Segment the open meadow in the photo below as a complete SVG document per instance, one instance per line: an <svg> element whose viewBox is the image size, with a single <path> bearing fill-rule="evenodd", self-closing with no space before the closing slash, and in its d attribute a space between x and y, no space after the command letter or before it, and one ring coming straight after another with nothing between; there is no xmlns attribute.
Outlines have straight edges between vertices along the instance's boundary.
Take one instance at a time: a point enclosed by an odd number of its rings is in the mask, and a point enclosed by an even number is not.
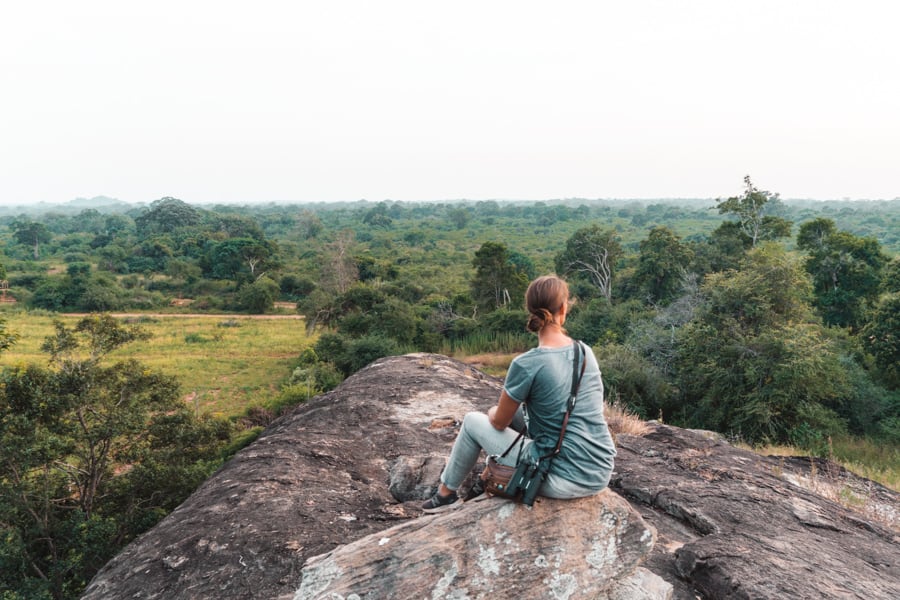
<svg viewBox="0 0 900 600"><path fill-rule="evenodd" d="M198 413L229 417L241 414L247 406L261 403L275 393L282 382L290 376L300 353L316 340L306 335L304 319L295 316L199 315L131 315L120 319L126 322L135 323L151 334L150 339L133 342L111 354L112 359L134 358L150 368L176 377L181 384L183 397ZM53 334L55 319L71 326L77 322L79 316L34 312L15 311L0 313L7 321L8 329L20 336L18 342L0 357L0 366L32 363L45 364L49 357L39 349L45 338Z"/></svg>

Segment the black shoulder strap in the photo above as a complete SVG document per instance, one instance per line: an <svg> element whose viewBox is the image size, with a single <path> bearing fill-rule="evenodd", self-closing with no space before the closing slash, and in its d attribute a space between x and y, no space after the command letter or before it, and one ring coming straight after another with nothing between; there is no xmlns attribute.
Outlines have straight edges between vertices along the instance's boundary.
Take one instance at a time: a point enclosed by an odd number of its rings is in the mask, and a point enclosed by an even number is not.
<svg viewBox="0 0 900 600"><path fill-rule="evenodd" d="M558 441L554 451L549 456L556 456L560 451L570 415L575 406L577 396L586 366L586 355L582 347L582 342L575 340L574 345L573 374L571 390Z"/></svg>
<svg viewBox="0 0 900 600"><path fill-rule="evenodd" d="M567 412L571 412L574 408L576 399L584 372L586 364L586 357L581 341L574 341L574 353L572 383L569 400L567 407ZM579 369L579 362L580 364L580 372Z"/></svg>

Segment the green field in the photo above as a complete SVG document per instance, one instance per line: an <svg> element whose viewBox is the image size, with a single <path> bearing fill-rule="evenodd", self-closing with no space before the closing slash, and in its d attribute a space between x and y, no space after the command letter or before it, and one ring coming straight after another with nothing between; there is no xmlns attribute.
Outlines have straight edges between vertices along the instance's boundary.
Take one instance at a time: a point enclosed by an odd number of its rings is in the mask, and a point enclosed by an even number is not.
<svg viewBox="0 0 900 600"><path fill-rule="evenodd" d="M296 365L298 355L316 340L306 335L304 321L300 318L262 318L243 315L199 316L154 315L139 317L127 317L122 320L137 323L152 335L150 339L131 343L111 354L112 358L135 358L150 368L176 377L181 384L183 398L200 413L229 417L242 413L247 406L260 403L272 396L289 376ZM6 319L9 331L17 333L21 337L10 350L0 356L0 365L26 364L31 363L46 364L49 356L39 350L43 340L53 333L53 321L58 319L71 326L79 317L17 311L0 313Z"/></svg>

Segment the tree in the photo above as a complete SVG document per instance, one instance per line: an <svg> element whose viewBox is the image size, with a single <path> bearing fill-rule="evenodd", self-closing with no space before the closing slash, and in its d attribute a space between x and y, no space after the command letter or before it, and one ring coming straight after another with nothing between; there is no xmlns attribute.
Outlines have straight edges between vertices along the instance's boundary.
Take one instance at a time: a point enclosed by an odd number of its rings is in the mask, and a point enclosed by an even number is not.
<svg viewBox="0 0 900 600"><path fill-rule="evenodd" d="M638 265L634 277L636 283L651 301L664 304L672 300L681 290L684 276L693 257L693 251L686 245L681 243L680 238L666 227L653 227L646 240L639 242L640 253Z"/></svg>
<svg viewBox="0 0 900 600"><path fill-rule="evenodd" d="M1 354L13 345L17 340L19 336L16 333L7 331L5 318L0 318L0 354Z"/></svg>
<svg viewBox="0 0 900 600"><path fill-rule="evenodd" d="M465 228L469 222L471 218L470 212L464 207L456 207L448 210L448 218L453 225L457 230L461 230Z"/></svg>
<svg viewBox="0 0 900 600"><path fill-rule="evenodd" d="M197 225L201 219L201 212L175 197L165 197L151 203L148 211L134 219L138 232L142 237L157 233L170 233L179 228Z"/></svg>
<svg viewBox="0 0 900 600"><path fill-rule="evenodd" d="M76 598L92 575L123 545L182 501L214 467L218 451L230 431L224 422L198 421L179 399L177 382L132 360L109 362L109 352L145 335L139 328L123 326L107 315L84 318L73 329L56 322L56 331L41 347L51 356L50 369L35 365L9 367L0 374L0 529L6 541L12 541L20 561L0 569L0 590L10 590L24 597ZM201 469L196 461L207 461Z"/></svg>
<svg viewBox="0 0 900 600"><path fill-rule="evenodd" d="M883 268L882 273L881 292L891 294L900 293L900 257L895 257Z"/></svg>
<svg viewBox="0 0 900 600"><path fill-rule="evenodd" d="M388 207L385 202L381 202L368 211L363 218L363 223L364 223L373 227L388 228L392 225L392 219L388 214Z"/></svg>
<svg viewBox="0 0 900 600"><path fill-rule="evenodd" d="M303 210L297 218L296 223L297 232L302 239L307 240L316 237L323 229L323 225L319 217L314 213L308 210Z"/></svg>
<svg viewBox="0 0 900 600"><path fill-rule="evenodd" d="M862 338L866 347L874 356L876 365L882 370L884 380L894 389L900 388L900 293L886 294L876 306L869 321L862 330Z"/></svg>
<svg viewBox="0 0 900 600"><path fill-rule="evenodd" d="M274 243L250 238L232 238L217 242L210 242L204 264L208 269L208 273L212 278L238 280L243 274L252 281L261 275L261 270L275 251Z"/></svg>
<svg viewBox="0 0 900 600"><path fill-rule="evenodd" d="M339 232L334 241L327 245L325 249L326 254L321 265L322 273L321 286L327 290L341 294L347 291L350 287L359 277L358 269L352 252L355 241L355 235L352 230L344 230Z"/></svg>
<svg viewBox="0 0 900 600"><path fill-rule="evenodd" d="M724 432L735 432L748 441L792 442L801 445L844 431L844 425L835 412L849 392L846 377L831 344L815 321L809 303L810 283L799 264L779 246L767 243L751 251L739 271L729 271L708 276L702 288L707 299L694 320L685 326L677 364L677 381L685 397L684 416L688 424ZM800 438L796 436L799 431L812 432Z"/></svg>
<svg viewBox="0 0 900 600"><path fill-rule="evenodd" d="M669 415L675 395L673 387L657 367L641 356L627 347L617 344L609 344L600 348L597 354L597 359L603 366L602 377L607 390L607 397L613 401L618 400L625 403L644 419L658 418L664 413Z"/></svg>
<svg viewBox="0 0 900 600"><path fill-rule="evenodd" d="M768 213L779 203L778 194L758 190L752 183L749 175L744 177L745 191L741 196L731 197L718 203L717 208L720 214L731 214L737 217L742 233L749 238L751 247L755 247L761 240L769 240L790 235L791 222Z"/></svg>
<svg viewBox="0 0 900 600"><path fill-rule="evenodd" d="M229 238L249 238L261 241L265 239L264 232L255 219L249 216L225 214L227 215L214 215L213 222L213 226L217 234L222 234Z"/></svg>
<svg viewBox="0 0 900 600"><path fill-rule="evenodd" d="M856 329L865 321L865 313L876 302L883 283L882 270L889 262L877 240L869 237L859 237L847 232L838 230L830 219L819 218L803 224L800 228L797 238L797 247L808 252L806 268L813 278L817 306L827 324L848 327Z"/></svg>
<svg viewBox="0 0 900 600"><path fill-rule="evenodd" d="M497 242L486 242L476 251L473 262L476 272L470 284L473 298L484 311L489 312L498 308L508 305L514 301L518 303L523 296L528 283L526 275L511 261L510 254L505 245Z"/></svg>
<svg viewBox="0 0 900 600"><path fill-rule="evenodd" d="M563 275L576 275L585 277L596 287L607 302L611 302L613 282L616 264L623 252L617 234L614 230L602 230L597 224L577 230L567 241L565 250L558 254L555 261L557 272Z"/></svg>
<svg viewBox="0 0 900 600"><path fill-rule="evenodd" d="M15 239L21 244L31 246L33 250L33 258L37 261L40 257L40 244L49 242L53 237L45 224L26 220L19 221L14 221L11 225Z"/></svg>

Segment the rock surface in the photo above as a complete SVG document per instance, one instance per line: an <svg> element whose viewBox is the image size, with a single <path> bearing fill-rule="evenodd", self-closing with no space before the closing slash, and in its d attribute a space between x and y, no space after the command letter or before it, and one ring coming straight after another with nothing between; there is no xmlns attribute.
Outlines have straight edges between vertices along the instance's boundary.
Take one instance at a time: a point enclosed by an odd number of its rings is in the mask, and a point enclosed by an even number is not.
<svg viewBox="0 0 900 600"><path fill-rule="evenodd" d="M848 598L887 599L900 598L900 537L896 530L789 482L788 470L800 468L800 464L777 457L765 457L732 446L714 435L659 425L643 437L619 435L617 439L618 454L612 489L627 498L658 531L658 543L644 566L676 585L676 597L731 598ZM899 495L868 481L871 502L882 502L896 511ZM823 484L831 475L819 471ZM860 481L843 471L846 480Z"/></svg>
<svg viewBox="0 0 900 600"><path fill-rule="evenodd" d="M349 576L333 578L321 598L374 598L386 595L329 595L353 577L362 579L366 563L374 586L391 589L387 572L425 580L425 573L459 564L456 578L430 582L429 592L411 597L452 598L498 597L494 594L460 591L493 567L492 561L478 562L491 546L498 564L519 564L520 554L502 555L500 514L512 510L518 527L534 518L550 519L558 531L569 530L568 549L590 546L603 527L573 526L567 521L586 511L594 517L610 511L628 532L617 547L616 574L608 585L544 588L549 593L530 597L609 600L673 598L900 598L900 537L889 525L900 504L897 494L843 472L839 482L868 492L867 500L883 508L884 519L869 518L795 484L835 470L830 465L760 456L734 447L715 436L656 424L644 437L618 435L619 455L611 491L596 498L569 504L543 500L531 510L493 499L437 516L422 516L418 506L431 493L464 413L490 407L498 397L501 382L446 357L420 354L382 359L355 374L334 391L314 399L278 421L214 475L174 512L109 562L88 586L84 599L299 598L313 588L309 574L327 564L360 564ZM554 555L539 539L519 531L520 546L547 559L548 582L552 582L555 562L572 559L580 552ZM658 531L657 542L639 568L631 568L648 549L644 535L648 524ZM518 566L537 574L536 559ZM630 517L626 517L619 495L631 502ZM594 567L579 565L579 574Z"/></svg>
<svg viewBox="0 0 900 600"><path fill-rule="evenodd" d="M654 544L654 534L626 501L608 490L598 496L570 501L540 499L531 509L499 498L487 498L438 515L417 519L340 547L307 562L295 600L313 600L317 598L379 598L403 600L414 598L514 598L522 600L548 598L598 598L620 580L628 579ZM671 596L671 586L659 581L660 593L652 597L661 600ZM621 582L624 587L635 581Z"/></svg>

